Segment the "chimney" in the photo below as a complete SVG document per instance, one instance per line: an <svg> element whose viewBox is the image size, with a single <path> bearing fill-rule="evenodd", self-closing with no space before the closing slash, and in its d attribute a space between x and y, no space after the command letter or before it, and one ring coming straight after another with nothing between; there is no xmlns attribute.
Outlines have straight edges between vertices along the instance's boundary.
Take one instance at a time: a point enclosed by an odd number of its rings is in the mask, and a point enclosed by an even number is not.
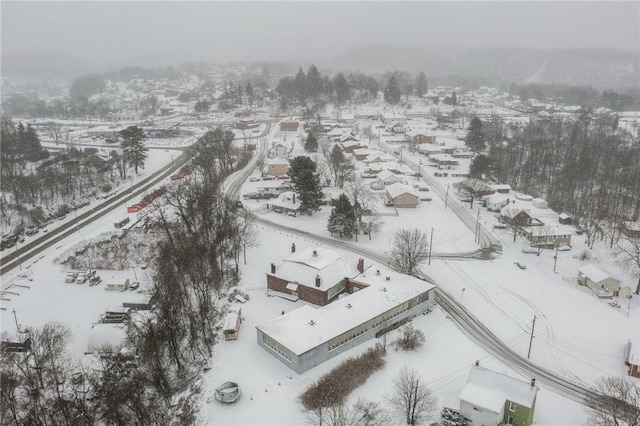
<svg viewBox="0 0 640 426"><path fill-rule="evenodd" d="M313 256L316 257L317 257L318 254L316 249L313 249Z"/></svg>
<svg viewBox="0 0 640 426"><path fill-rule="evenodd" d="M386 281L390 281L390 276L386 276Z"/></svg>
<svg viewBox="0 0 640 426"><path fill-rule="evenodd" d="M381 275L380 270L376 270L376 275L380 275L380 273Z"/></svg>
<svg viewBox="0 0 640 426"><path fill-rule="evenodd" d="M475 365L477 368L480 364L480 361L478 360L475 361Z"/></svg>
<svg viewBox="0 0 640 426"><path fill-rule="evenodd" d="M276 265L273 263L271 263L271 273L274 274L276 273Z"/></svg>
<svg viewBox="0 0 640 426"><path fill-rule="evenodd" d="M296 249L295 243L292 243L291 248L291 253L295 253Z"/></svg>
<svg viewBox="0 0 640 426"><path fill-rule="evenodd" d="M531 381L531 387L532 389L535 388L536 379L534 378L532 378Z"/></svg>
<svg viewBox="0 0 640 426"><path fill-rule="evenodd" d="M357 270L361 273L365 272L364 271L364 259L362 258L361 257L358 261L357 266Z"/></svg>
<svg viewBox="0 0 640 426"><path fill-rule="evenodd" d="M315 282L316 287L320 287L321 285L321 279L319 275L316 275Z"/></svg>

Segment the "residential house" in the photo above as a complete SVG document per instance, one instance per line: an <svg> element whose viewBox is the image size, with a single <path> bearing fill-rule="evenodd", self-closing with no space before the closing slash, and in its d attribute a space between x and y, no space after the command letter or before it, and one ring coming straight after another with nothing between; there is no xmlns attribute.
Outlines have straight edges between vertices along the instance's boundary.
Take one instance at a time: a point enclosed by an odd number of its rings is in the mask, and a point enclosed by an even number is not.
<svg viewBox="0 0 640 426"><path fill-rule="evenodd" d="M277 176L286 175L289 170L289 162L281 158L272 158L267 161L267 173L272 176Z"/></svg>
<svg viewBox="0 0 640 426"><path fill-rule="evenodd" d="M354 141L345 141L341 143L342 148L344 153L352 153L357 149L361 149L366 148L366 144L362 144L358 141L356 140L352 140Z"/></svg>
<svg viewBox="0 0 640 426"><path fill-rule="evenodd" d="M419 131L411 130L413 131L407 131L405 134L406 139L413 145L418 145L426 143L432 144L436 144L436 137L433 135L429 135L423 132Z"/></svg>
<svg viewBox="0 0 640 426"><path fill-rule="evenodd" d="M337 251L326 248L312 247L296 251L295 245L292 245L292 253L279 265L271 263L271 272L267 274L267 286L268 290L285 294L302 299L307 302L322 306L331 302L346 289L346 282L345 278L354 276L358 271L355 267L347 264L344 256Z"/></svg>
<svg viewBox="0 0 640 426"><path fill-rule="evenodd" d="M295 216L299 213L301 208L301 204L295 192L283 192L275 199L269 200L266 204L268 210L270 209L278 213L283 213L291 216Z"/></svg>
<svg viewBox="0 0 640 426"><path fill-rule="evenodd" d="M259 127L260 124L256 122L253 118L241 118L236 122L235 126L237 129L244 130Z"/></svg>
<svg viewBox="0 0 640 426"><path fill-rule="evenodd" d="M368 155L376 153L376 151L368 148L357 148L353 150L353 153L357 161L363 161Z"/></svg>
<svg viewBox="0 0 640 426"><path fill-rule="evenodd" d="M388 170L383 170L378 172L376 176L378 182L385 186L394 184L403 181L403 176L398 175Z"/></svg>
<svg viewBox="0 0 640 426"><path fill-rule="evenodd" d="M290 181L286 180L274 180L270 181L263 181L257 188L257 192L261 194L270 194L279 195L285 192L292 191L293 187Z"/></svg>
<svg viewBox="0 0 640 426"><path fill-rule="evenodd" d="M391 205L397 208L416 208L418 204L419 198L413 191L413 189L407 185L398 182L385 187L385 201L387 205Z"/></svg>
<svg viewBox="0 0 640 426"><path fill-rule="evenodd" d="M498 193L509 194L509 193L511 190L511 189L510 185L506 184L496 184L492 185L493 189Z"/></svg>
<svg viewBox="0 0 640 426"><path fill-rule="evenodd" d="M506 223L513 224L519 227L531 226L533 224L533 220L530 214L529 210L520 208L516 206L511 205L507 205L500 210L501 220Z"/></svg>
<svg viewBox="0 0 640 426"><path fill-rule="evenodd" d="M571 237L574 232L574 229L561 225L557 226L534 226L524 227L522 230L522 235L529 240L532 246L543 247L550 247L571 246Z"/></svg>
<svg viewBox="0 0 640 426"><path fill-rule="evenodd" d="M280 122L280 131L283 132L297 132L299 128L299 124L301 124L297 121L292 119L287 119L289 120L284 120Z"/></svg>
<svg viewBox="0 0 640 426"><path fill-rule="evenodd" d="M509 199L509 195L505 194L500 194L496 193L488 196L484 199L485 207L490 211L494 211L498 212L504 207L508 205L510 201Z"/></svg>
<svg viewBox="0 0 640 426"><path fill-rule="evenodd" d="M625 354L624 359L625 363L629 368L628 374L633 377L640 378L640 337L638 337L634 340L629 340L627 345L625 349Z"/></svg>
<svg viewBox="0 0 640 426"><path fill-rule="evenodd" d="M629 287L624 287L621 291L621 281L612 277L593 264L589 264L578 268L578 276L577 280L579 284L587 287L594 291L598 297L605 298L612 298L612 296L616 296L626 298L630 293Z"/></svg>
<svg viewBox="0 0 640 426"><path fill-rule="evenodd" d="M437 164L439 170L442 169L449 169L457 167L459 165L459 161L451 156L447 154L439 154L437 155L433 155L429 157L429 161L433 162L433 163Z"/></svg>
<svg viewBox="0 0 640 426"><path fill-rule="evenodd" d="M496 426L500 425L529 426L533 424L534 413L538 388L533 378L529 383L479 366L478 361L472 368L466 384L459 395L460 403L460 414L469 419L472 426Z"/></svg>
<svg viewBox="0 0 640 426"><path fill-rule="evenodd" d="M398 134L405 133L407 129L406 127L406 123L396 122L391 121L386 127L386 130L393 133Z"/></svg>
<svg viewBox="0 0 640 426"><path fill-rule="evenodd" d="M406 323L418 315L431 312L434 302L434 286L416 278L388 270L365 268L363 259L358 260L355 274L350 275L352 271L340 254L328 249L317 248L304 250L287 259L291 265L272 265L273 276L288 275L278 284L281 288L285 283L302 295L309 280L319 282L317 291L336 289L348 295L339 299L334 294L334 301L319 308L305 305L256 327L258 344L294 371L300 374L343 352L373 338L378 337ZM311 283L313 290L317 286Z"/></svg>
<svg viewBox="0 0 640 426"><path fill-rule="evenodd" d="M342 143L349 142L359 142L359 138L351 132L348 132L344 134L339 138L338 142Z"/></svg>
<svg viewBox="0 0 640 426"><path fill-rule="evenodd" d="M397 112L381 112L380 117L381 121L386 125L390 125L393 123L400 123L406 126L407 122L407 118L404 114Z"/></svg>
<svg viewBox="0 0 640 426"><path fill-rule="evenodd" d="M288 152L287 148L283 143L278 141L274 141L271 149L269 153L269 156L273 158L285 158Z"/></svg>
<svg viewBox="0 0 640 426"><path fill-rule="evenodd" d="M421 144L417 146L416 145L416 150L420 153L426 155L433 155L444 154L444 150L443 147L431 144Z"/></svg>

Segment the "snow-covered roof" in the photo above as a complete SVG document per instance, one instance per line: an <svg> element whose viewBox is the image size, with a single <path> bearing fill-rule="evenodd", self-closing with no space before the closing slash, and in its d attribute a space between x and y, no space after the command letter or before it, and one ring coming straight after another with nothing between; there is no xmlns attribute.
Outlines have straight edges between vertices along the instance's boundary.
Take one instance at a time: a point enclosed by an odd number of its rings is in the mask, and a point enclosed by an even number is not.
<svg viewBox="0 0 640 426"><path fill-rule="evenodd" d="M257 328L274 339L297 355L302 354L327 341L385 312L426 291L432 290L434 286L410 276L405 275L389 270L381 270L379 275L371 267L363 273L357 276L352 280L370 286L318 309L305 305L286 314L275 318Z"/></svg>
<svg viewBox="0 0 640 426"><path fill-rule="evenodd" d="M530 235L537 237L549 237L565 235L573 235L575 232L573 228L566 226L558 225L560 226L532 226L523 228L523 231Z"/></svg>
<svg viewBox="0 0 640 426"><path fill-rule="evenodd" d="M571 216L565 213L560 213L558 217L563 220L571 218Z"/></svg>
<svg viewBox="0 0 640 426"><path fill-rule="evenodd" d="M406 193L416 197L419 197L413 191L413 189L407 185L399 182L386 186L385 189L391 198L394 199Z"/></svg>
<svg viewBox="0 0 640 426"><path fill-rule="evenodd" d="M635 337L637 338L631 340L630 342L630 346L628 358L628 362L631 364L636 365L640 365L640 336Z"/></svg>
<svg viewBox="0 0 640 426"><path fill-rule="evenodd" d="M359 140L342 140L347 138L341 138L341 141L343 148L346 148L344 149L354 146L361 146L361 144Z"/></svg>
<svg viewBox="0 0 640 426"><path fill-rule="evenodd" d="M276 207L285 208L289 210L298 210L301 205L299 198L295 194L295 193L291 191L287 191L280 194L278 198L270 201L268 203L269 206Z"/></svg>
<svg viewBox="0 0 640 426"><path fill-rule="evenodd" d="M240 310L232 307L227 312L225 317L224 326L223 330L235 330L237 325L238 318L240 314Z"/></svg>
<svg viewBox="0 0 640 426"><path fill-rule="evenodd" d="M509 194L500 193L496 193L494 194L488 195L485 199L487 203L495 204L504 202L508 200L509 198Z"/></svg>
<svg viewBox="0 0 640 426"><path fill-rule="evenodd" d="M491 411L499 414L502 410L506 401L509 400L526 407L532 407L538 390L537 386L531 386L530 382L522 381L485 368L480 366L473 366L466 384L461 392L459 396L460 400Z"/></svg>
<svg viewBox="0 0 640 426"><path fill-rule="evenodd" d="M427 134L429 133L425 131L415 130L410 130L405 133L405 135L412 138L419 135L427 136L428 137L432 136L436 137L433 135Z"/></svg>
<svg viewBox="0 0 640 426"><path fill-rule="evenodd" d="M402 177L397 175L394 173L388 170L382 170L377 174L377 178L381 181L393 180L398 181L402 180Z"/></svg>
<svg viewBox="0 0 640 426"><path fill-rule="evenodd" d="M368 148L357 148L359 149L354 149L353 152L354 154L359 156L362 155L367 155L377 152Z"/></svg>
<svg viewBox="0 0 640 426"><path fill-rule="evenodd" d="M276 157L268 160L267 164L272 165L289 165L289 163L287 160L280 158Z"/></svg>
<svg viewBox="0 0 640 426"><path fill-rule="evenodd" d="M353 276L357 273L356 265L351 266L347 263L345 258L342 253L325 247L311 247L298 250L285 259L283 263L277 266L275 275L279 278L287 280L287 281L313 287L323 291L333 287L345 278ZM320 275L320 287L315 287L316 277Z"/></svg>
<svg viewBox="0 0 640 426"><path fill-rule="evenodd" d="M629 230L627 231L640 232L640 221L632 222L634 221L625 221L624 224L625 229Z"/></svg>
<svg viewBox="0 0 640 426"><path fill-rule="evenodd" d="M511 186L508 184L492 184L491 187L495 190L511 190Z"/></svg>
<svg viewBox="0 0 640 426"><path fill-rule="evenodd" d="M582 275L588 278L592 281L596 283L600 282L609 278L611 278L610 275L600 269L596 266L592 264L589 264L578 268L578 272Z"/></svg>
<svg viewBox="0 0 640 426"><path fill-rule="evenodd" d="M406 117L404 114L397 112L393 111L395 112L382 112L381 115L385 120L392 119L406 119Z"/></svg>

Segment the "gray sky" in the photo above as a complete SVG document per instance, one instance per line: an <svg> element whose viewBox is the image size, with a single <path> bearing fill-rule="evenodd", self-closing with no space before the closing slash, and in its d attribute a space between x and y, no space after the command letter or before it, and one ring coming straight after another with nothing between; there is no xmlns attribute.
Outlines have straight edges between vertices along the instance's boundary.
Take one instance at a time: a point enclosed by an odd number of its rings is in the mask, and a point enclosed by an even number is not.
<svg viewBox="0 0 640 426"><path fill-rule="evenodd" d="M55 50L102 64L168 65L187 60L285 60L308 59L336 56L353 47L376 44L396 44L416 46L504 47L559 48L576 47L615 48L631 51L640 51L640 2L402 2L161 2L21 2L1 1L2 52L25 50Z"/></svg>

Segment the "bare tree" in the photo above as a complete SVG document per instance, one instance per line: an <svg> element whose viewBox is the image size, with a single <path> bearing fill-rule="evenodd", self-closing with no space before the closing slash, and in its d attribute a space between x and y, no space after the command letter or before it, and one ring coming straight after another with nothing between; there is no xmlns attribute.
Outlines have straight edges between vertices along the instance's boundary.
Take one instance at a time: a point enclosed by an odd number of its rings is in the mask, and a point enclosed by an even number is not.
<svg viewBox="0 0 640 426"><path fill-rule="evenodd" d="M620 265L626 268L631 273L638 275L638 281L636 287L635 294L640 294L640 237L634 237L621 233L618 241L614 248L614 253Z"/></svg>
<svg viewBox="0 0 640 426"><path fill-rule="evenodd" d="M396 231L393 241L393 246L391 250L391 264L400 272L411 275L415 273L420 264L427 260L429 246L427 234L416 228L406 229L407 228Z"/></svg>
<svg viewBox="0 0 640 426"><path fill-rule="evenodd" d="M408 425L416 425L429 420L433 415L437 408L437 398L426 385L423 380L415 370L404 367L395 377L393 381L394 385L394 393L387 398L392 407L400 414L401 414Z"/></svg>
<svg viewBox="0 0 640 426"><path fill-rule="evenodd" d="M380 217L377 213L370 208L367 214L362 214L362 226L365 233L369 236L369 240L371 240L371 237L374 232L378 232L382 228L383 222Z"/></svg>
<svg viewBox="0 0 640 426"><path fill-rule="evenodd" d="M60 144L62 142L63 136L62 128L62 124L57 122L53 122L48 125L48 133L50 138L55 142L56 146Z"/></svg>
<svg viewBox="0 0 640 426"><path fill-rule="evenodd" d="M358 230L362 223L363 214L365 210L370 210L372 202L372 195L370 190L364 179L360 175L354 174L345 182L345 188L348 196L353 206L356 219L358 226L355 234L357 243Z"/></svg>
<svg viewBox="0 0 640 426"><path fill-rule="evenodd" d="M640 422L640 386L622 377L601 377L596 383L596 391L600 394L589 409L589 418L588 423L592 425L603 426L609 426L638 425Z"/></svg>
<svg viewBox="0 0 640 426"><path fill-rule="evenodd" d="M411 324L407 324L400 329L400 334L399 338L395 342L396 349L400 350L409 351L414 351L420 348L423 344L425 340L424 333L420 330L416 329L415 330Z"/></svg>
<svg viewBox="0 0 640 426"><path fill-rule="evenodd" d="M474 200L490 193L491 193L491 187L485 182L481 180L477 179L468 179L464 181L459 182L454 185L460 194L470 198L471 201L470 208L473 208L473 204Z"/></svg>
<svg viewBox="0 0 640 426"><path fill-rule="evenodd" d="M345 156L343 152L337 144L335 144L329 153L325 152L326 162L328 168L334 181L334 185L342 188L345 181L352 172L354 167L350 160Z"/></svg>

